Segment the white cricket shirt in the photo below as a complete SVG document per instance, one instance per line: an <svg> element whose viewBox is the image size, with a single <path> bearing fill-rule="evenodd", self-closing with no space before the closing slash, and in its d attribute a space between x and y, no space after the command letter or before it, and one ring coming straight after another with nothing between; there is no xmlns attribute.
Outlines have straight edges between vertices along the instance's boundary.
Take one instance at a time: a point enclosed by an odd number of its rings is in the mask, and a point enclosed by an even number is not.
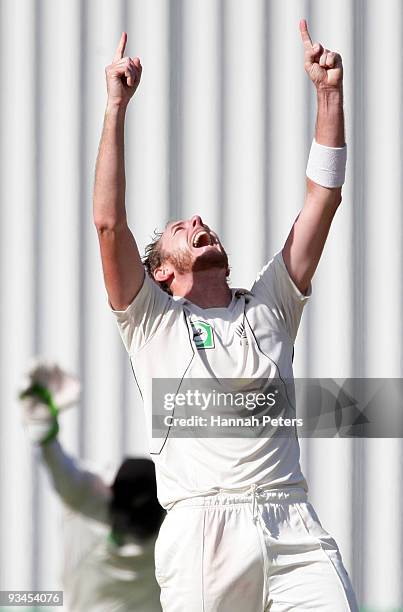
<svg viewBox="0 0 403 612"><path fill-rule="evenodd" d="M160 599L160 590L155 578L154 557L154 550L156 535L144 541L128 541L120 546L115 545L108 537L111 531L109 508L112 493L111 486L117 470L110 466L96 467L76 460L66 453L57 439L37 449L50 475L54 489L63 502L65 518L63 523L64 541L64 558L62 582L64 593L64 609L70 612L143 612L161 612Z"/></svg>
<svg viewBox="0 0 403 612"><path fill-rule="evenodd" d="M286 436L227 438L196 437L176 438L168 426L164 435L152 438L152 379L169 378L179 380L184 384L191 379L212 378L290 380L293 376L292 366L293 348L303 308L311 292L303 295L290 278L280 251L262 270L250 291L232 289L232 300L228 307L203 309L183 298L171 297L146 275L142 288L125 311L114 311L121 336L132 363L136 380L143 398L151 452L156 468L159 502L168 509L177 501L191 497L212 494L221 489L237 490L254 485L268 485L274 488L290 486L306 486L299 464L299 446L296 434Z"/></svg>
<svg viewBox="0 0 403 612"><path fill-rule="evenodd" d="M119 547L109 541L110 525L100 522L66 508L63 527L65 540L63 582L66 609L70 612L130 612L134 610L141 612L160 612L159 589L155 579L154 556L155 537L151 538L145 543L129 543Z"/></svg>

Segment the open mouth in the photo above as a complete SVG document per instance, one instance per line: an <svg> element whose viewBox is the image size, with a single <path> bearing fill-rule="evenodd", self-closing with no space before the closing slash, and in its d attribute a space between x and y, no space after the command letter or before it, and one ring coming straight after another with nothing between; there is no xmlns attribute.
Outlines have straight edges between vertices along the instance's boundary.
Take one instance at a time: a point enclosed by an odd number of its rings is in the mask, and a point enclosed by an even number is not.
<svg viewBox="0 0 403 612"><path fill-rule="evenodd" d="M214 238L210 233L203 229L196 231L192 238L191 245L195 248L199 248L209 246L216 244L216 240Z"/></svg>

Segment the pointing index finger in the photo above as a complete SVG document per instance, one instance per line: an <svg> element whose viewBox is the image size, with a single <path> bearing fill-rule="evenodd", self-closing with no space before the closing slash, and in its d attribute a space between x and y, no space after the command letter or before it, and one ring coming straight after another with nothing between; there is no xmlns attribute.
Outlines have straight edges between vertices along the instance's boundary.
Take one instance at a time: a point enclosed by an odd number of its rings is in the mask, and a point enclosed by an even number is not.
<svg viewBox="0 0 403 612"><path fill-rule="evenodd" d="M113 62L116 62L123 58L124 53L127 41L127 33L123 32L119 43L114 55Z"/></svg>
<svg viewBox="0 0 403 612"><path fill-rule="evenodd" d="M312 41L309 34L307 26L307 23L305 19L301 19L299 25L302 40L304 47L308 49L312 49Z"/></svg>

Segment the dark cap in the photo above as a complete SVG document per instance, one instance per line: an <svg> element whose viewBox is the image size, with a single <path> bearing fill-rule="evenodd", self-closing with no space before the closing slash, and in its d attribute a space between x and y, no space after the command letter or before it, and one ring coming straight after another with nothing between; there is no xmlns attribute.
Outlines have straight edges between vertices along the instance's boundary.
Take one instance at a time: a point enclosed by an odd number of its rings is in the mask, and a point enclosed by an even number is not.
<svg viewBox="0 0 403 612"><path fill-rule="evenodd" d="M110 506L112 529L114 533L123 535L128 533L139 539L146 539L157 534L165 513L157 499L157 492L154 463L150 459L144 458L126 458L120 466L112 486L113 497Z"/></svg>

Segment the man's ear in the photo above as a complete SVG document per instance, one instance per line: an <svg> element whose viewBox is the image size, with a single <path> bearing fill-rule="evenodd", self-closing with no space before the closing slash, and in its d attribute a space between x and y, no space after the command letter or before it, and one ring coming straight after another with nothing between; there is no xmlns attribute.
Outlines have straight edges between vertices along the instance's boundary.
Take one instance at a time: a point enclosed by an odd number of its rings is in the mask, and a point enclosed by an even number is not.
<svg viewBox="0 0 403 612"><path fill-rule="evenodd" d="M169 282L173 275L173 271L171 266L168 264L164 264L159 267L155 269L153 274L156 281L160 283L164 283Z"/></svg>

